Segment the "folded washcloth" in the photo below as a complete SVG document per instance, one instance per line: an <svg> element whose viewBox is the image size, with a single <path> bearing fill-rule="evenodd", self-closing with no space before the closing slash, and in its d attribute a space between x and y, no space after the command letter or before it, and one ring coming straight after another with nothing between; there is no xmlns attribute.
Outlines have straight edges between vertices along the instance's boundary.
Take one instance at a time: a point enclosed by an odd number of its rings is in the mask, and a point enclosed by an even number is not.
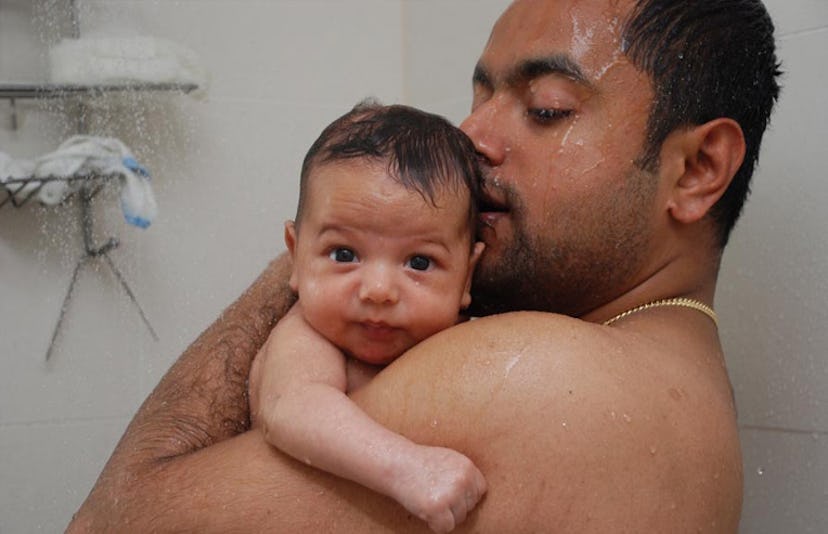
<svg viewBox="0 0 828 534"><path fill-rule="evenodd" d="M32 175L34 179L50 177L68 178L72 176L97 174L106 175L114 174L120 176L120 199L125 218L129 223L145 229L157 215L157 206L150 183L150 176L146 169L138 164L130 151L119 139L111 138L79 135L71 137L61 144L58 149L37 159ZM43 203L53 205L62 201L67 196L81 187L81 181L68 182L64 181L51 181L44 184L37 196Z"/></svg>
<svg viewBox="0 0 828 534"><path fill-rule="evenodd" d="M169 40L146 36L120 37L84 36L78 39L64 39L49 50L50 80L55 83L80 84L100 84L124 82L194 84L198 86L195 96L204 95L208 82L208 74L193 51Z"/></svg>
<svg viewBox="0 0 828 534"><path fill-rule="evenodd" d="M12 158L4 152L0 152L0 184L4 184L12 180L24 180L32 176L35 166L35 162L31 160L16 160ZM13 196L15 201L21 201L28 198L29 194L38 187L40 182L28 181L24 183L18 182L7 185L8 196Z"/></svg>
<svg viewBox="0 0 828 534"><path fill-rule="evenodd" d="M10 180L25 179L32 175L35 165L34 161L28 160L15 160L5 153L0 151L0 183L4 183Z"/></svg>

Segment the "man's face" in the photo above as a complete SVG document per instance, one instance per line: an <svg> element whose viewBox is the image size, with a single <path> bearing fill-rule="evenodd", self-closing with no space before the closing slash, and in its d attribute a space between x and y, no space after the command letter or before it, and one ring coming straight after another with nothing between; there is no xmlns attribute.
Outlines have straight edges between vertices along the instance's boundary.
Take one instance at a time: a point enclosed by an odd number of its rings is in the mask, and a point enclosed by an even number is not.
<svg viewBox="0 0 828 534"><path fill-rule="evenodd" d="M652 92L648 77L635 69L622 52L622 27L630 2L607 0L517 0L497 22L475 71L473 109L462 126L487 160L485 189L490 202L481 209L486 250L475 276L473 307L481 313L533 308L579 316L639 283L651 236L656 178L633 164L643 147Z"/></svg>

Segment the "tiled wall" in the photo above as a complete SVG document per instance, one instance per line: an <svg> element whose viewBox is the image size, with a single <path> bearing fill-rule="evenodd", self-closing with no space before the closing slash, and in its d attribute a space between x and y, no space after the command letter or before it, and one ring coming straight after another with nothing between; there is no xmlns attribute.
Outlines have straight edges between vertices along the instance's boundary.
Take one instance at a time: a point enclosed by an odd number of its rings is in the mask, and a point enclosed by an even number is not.
<svg viewBox="0 0 828 534"><path fill-rule="evenodd" d="M387 0L300 0L80 1L82 32L143 33L173 40L196 50L213 79L205 101L177 95L137 100L116 113L105 107L90 112L94 132L121 137L151 171L161 214L152 226L143 231L125 225L113 195L104 195L96 201L98 240L115 234L124 244L112 254L161 339L155 343L131 303L103 262L91 262L82 269L50 362L43 361L73 269L82 249L76 203L49 210L33 205L20 209L0 208L0 533L60 532L88 492L133 412L184 347L238 295L274 255L283 249L283 221L293 216L298 190L298 171L306 150L324 126L368 94L389 102L402 101L401 3ZM39 0L0 0L0 80L7 81L42 79L46 76L41 37L47 37L51 26ZM0 100L0 149L17 157L34 156L53 150L75 125L57 111L18 101L19 129L11 130L9 103Z"/></svg>
<svg viewBox="0 0 828 534"><path fill-rule="evenodd" d="M785 72L783 93L765 141L751 198L725 255L717 304L721 313L722 335L737 399L745 468L745 496L742 533L828 533L828 316L828 241L825 231L828 226L825 150L828 137L828 99L824 89L828 80L828 2L821 0L769 0L767 4L777 26L779 50Z"/></svg>
<svg viewBox="0 0 828 534"><path fill-rule="evenodd" d="M43 359L66 287L82 247L73 204L48 211L33 205L20 210L0 209L0 533L59 532L88 491L132 413L176 356L247 284L281 246L281 222L293 215L298 167L308 145L324 125L366 94L417 105L461 121L470 104L470 72L496 16L509 2L505 0L105 0L80 2L84 32L99 30L146 33L176 40L197 50L213 78L206 101L177 96L138 102L115 121L105 109L95 113L105 133L122 137L152 171L162 214L151 228L141 232L123 224L114 198L100 198L96 210L100 237L116 234L125 244L113 254L161 338L154 342L113 276L101 265L84 267L51 361ZM784 94L767 139L751 201L726 253L717 305L739 408L746 469L744 533L828 532L828 418L828 370L826 320L828 245L823 233L828 192L820 164L828 121L825 102L828 5L824 0L769 0L777 24L786 73ZM0 81L43 76L43 16L29 0L0 0ZM19 130L10 130L8 104L0 101L0 149L18 156L32 156L52 149L75 125L53 110L21 105Z"/></svg>

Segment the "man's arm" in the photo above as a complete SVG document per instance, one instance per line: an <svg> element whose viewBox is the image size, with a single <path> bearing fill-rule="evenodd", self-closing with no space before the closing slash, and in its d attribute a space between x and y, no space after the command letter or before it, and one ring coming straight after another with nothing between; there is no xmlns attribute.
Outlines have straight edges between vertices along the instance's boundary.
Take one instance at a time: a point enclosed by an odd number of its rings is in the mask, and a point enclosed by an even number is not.
<svg viewBox="0 0 828 534"><path fill-rule="evenodd" d="M413 348L351 397L378 422L416 442L456 449L470 458L488 478L489 492L457 532L735 532L739 518L741 467L729 387L719 359L705 356L717 343L701 342L685 321L671 324L659 320L650 332L607 328L549 314L519 313L478 320L443 331ZM112 467L84 508L77 524L92 526L95 531L166 532L427 532L426 526L392 501L360 486L307 467L269 447L258 432L249 432L164 461L129 462L129 451L121 453L130 469Z"/></svg>
<svg viewBox="0 0 828 534"><path fill-rule="evenodd" d="M175 459L205 448L244 432L250 426L247 396L247 380L251 362L274 326L296 300L287 283L291 267L289 255L284 254L271 262L250 288L192 343L166 374L138 411L120 441L79 513L79 517L104 517L107 511L117 515L117 510L106 510L106 504L116 504L111 497L124 491L144 474ZM74 522L69 528L80 526L80 522Z"/></svg>

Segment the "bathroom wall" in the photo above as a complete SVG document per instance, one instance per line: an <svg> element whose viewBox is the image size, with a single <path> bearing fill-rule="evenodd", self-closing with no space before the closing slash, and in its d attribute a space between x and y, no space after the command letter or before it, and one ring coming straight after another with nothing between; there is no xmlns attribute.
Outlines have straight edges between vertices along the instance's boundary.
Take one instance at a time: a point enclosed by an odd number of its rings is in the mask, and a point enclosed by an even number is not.
<svg viewBox="0 0 828 534"><path fill-rule="evenodd" d="M825 141L828 137L828 99L824 91L828 78L828 3L821 0L770 0L766 3L776 23L780 54L785 72L783 93L764 146L750 201L726 252L716 303L721 315L722 334L738 405L745 466L745 494L742 533L828 533L828 384L828 251L825 230L828 226Z"/></svg>
<svg viewBox="0 0 828 534"><path fill-rule="evenodd" d="M161 214L148 230L140 230L124 224L116 197L105 192L95 202L97 242L116 235L123 244L110 255L125 277L160 339L154 341L128 298L103 260L91 261L82 268L50 361L44 358L76 261L83 255L77 203L47 210L33 203L21 209L0 208L0 534L62 531L90 488L134 411L175 358L249 283L283 247L283 221L293 216L297 196L298 172L304 153L324 126L368 94L390 103L403 100L401 2L384 0L314 1L193 0L79 1L82 33L146 34L171 39L196 51L213 78L204 100L178 95L129 97L127 104L110 98L88 112L90 132L119 136L151 171ZM45 41L54 41L53 33L65 28L42 8L53 1L0 0L0 82L45 80ZM64 117L60 103L17 102L19 129L11 130L9 102L0 101L0 149L17 157L32 157L53 150L78 124Z"/></svg>
<svg viewBox="0 0 828 534"><path fill-rule="evenodd" d="M92 125L123 139L152 171L161 214L149 230L135 230L122 222L115 199L104 194L96 203L98 239L117 234L124 244L111 257L124 274L161 339L154 341L106 265L95 261L84 267L49 363L44 358L64 294L82 247L74 203L48 210L35 205L0 212L0 533L59 532L87 493L132 414L175 357L240 292L282 246L282 221L292 216L300 158L321 127L370 93L388 102L406 102L441 113L459 122L470 107L470 73L494 20L508 0L164 0L81 1L82 32L144 33L172 39L197 50L213 78L206 100L182 96L140 98L114 119L106 108L91 113ZM742 533L826 532L828 487L828 372L826 318L828 249L823 234L828 189L818 164L828 122L825 98L828 5L822 0L768 0L768 5L777 23L787 85L766 141L751 200L726 252L716 305L739 409L746 484ZM43 41L52 39L53 22L28 0L0 0L0 81L44 78ZM23 158L51 150L77 126L57 105L18 104L20 128L11 130L8 103L0 101L0 149Z"/></svg>

